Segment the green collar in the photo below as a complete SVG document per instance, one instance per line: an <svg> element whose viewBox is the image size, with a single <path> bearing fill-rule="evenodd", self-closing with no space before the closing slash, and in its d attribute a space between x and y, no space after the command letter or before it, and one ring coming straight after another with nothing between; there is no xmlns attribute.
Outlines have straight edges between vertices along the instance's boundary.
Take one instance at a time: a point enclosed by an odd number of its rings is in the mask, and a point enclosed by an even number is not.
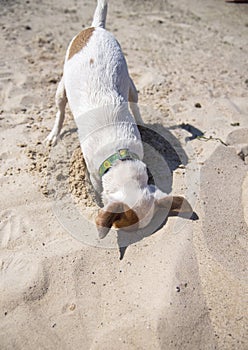
<svg viewBox="0 0 248 350"><path fill-rule="evenodd" d="M135 160L139 159L138 155L129 151L128 149L121 149L106 159L101 165L99 169L99 175L102 177L113 165L115 161L120 160L122 161L127 160Z"/></svg>

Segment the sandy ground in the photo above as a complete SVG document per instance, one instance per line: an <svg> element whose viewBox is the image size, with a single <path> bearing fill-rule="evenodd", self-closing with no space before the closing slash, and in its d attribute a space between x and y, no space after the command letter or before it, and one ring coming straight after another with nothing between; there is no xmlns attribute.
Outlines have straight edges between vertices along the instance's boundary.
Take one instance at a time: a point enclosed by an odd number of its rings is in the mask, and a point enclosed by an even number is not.
<svg viewBox="0 0 248 350"><path fill-rule="evenodd" d="M62 0L2 1L0 20L1 31L0 112L1 163L0 220L0 345L0 349L102 349L248 349L247 247L248 203L248 45L248 4L226 4L223 0L141 1L110 1L107 26L116 36L125 52L130 72L138 88L142 114L147 126L146 147L156 148L157 134L168 141L179 156L171 161L167 146L162 155L165 162L155 167L156 178L163 190L187 196L200 220L193 221L181 218L171 217L154 234L148 233L135 239L112 236L102 243L95 239L90 221L96 208L80 154L74 122L68 111L62 141L51 151L42 143L53 125L55 115L54 96L68 42L81 28L90 25L96 1ZM173 174L164 171L163 164L168 164Z"/></svg>

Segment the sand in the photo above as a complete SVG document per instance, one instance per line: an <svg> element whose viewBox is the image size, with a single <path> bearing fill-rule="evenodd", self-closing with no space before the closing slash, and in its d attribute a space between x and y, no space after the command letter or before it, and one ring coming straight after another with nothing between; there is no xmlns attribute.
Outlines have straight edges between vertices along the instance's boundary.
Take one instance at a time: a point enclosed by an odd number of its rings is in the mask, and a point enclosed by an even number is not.
<svg viewBox="0 0 248 350"><path fill-rule="evenodd" d="M0 20L1 29L0 116L1 159L0 194L0 350L13 349L136 349L187 349L191 350L214 349L248 349L247 229L248 221L248 53L247 42L248 20L248 5L211 0L153 1L110 1L107 26L117 37L125 53L131 75L139 91L140 106L145 125L142 135L145 148L145 160L149 166L149 179L166 192L184 195L192 205L199 220L171 217L164 221L163 212L160 228L127 235L111 233L102 241L98 240L93 221L98 208L98 200L91 187L79 145L74 121L68 108L61 141L53 148L47 147L43 142L52 127L56 112L54 97L57 83L60 79L65 51L70 40L81 28L90 25L96 1L61 0L39 1L2 1Z"/></svg>

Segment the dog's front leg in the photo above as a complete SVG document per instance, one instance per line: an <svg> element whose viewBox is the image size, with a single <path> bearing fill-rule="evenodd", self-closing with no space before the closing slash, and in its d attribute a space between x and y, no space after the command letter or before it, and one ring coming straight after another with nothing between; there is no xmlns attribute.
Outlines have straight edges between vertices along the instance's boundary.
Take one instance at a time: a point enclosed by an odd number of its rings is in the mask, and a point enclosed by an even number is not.
<svg viewBox="0 0 248 350"><path fill-rule="evenodd" d="M46 140L49 144L54 145L55 145L59 137L61 131L65 116L65 109L67 101L66 93L64 83L63 76L61 80L62 81L60 81L56 92L55 101L57 109L58 109L53 129L47 137Z"/></svg>

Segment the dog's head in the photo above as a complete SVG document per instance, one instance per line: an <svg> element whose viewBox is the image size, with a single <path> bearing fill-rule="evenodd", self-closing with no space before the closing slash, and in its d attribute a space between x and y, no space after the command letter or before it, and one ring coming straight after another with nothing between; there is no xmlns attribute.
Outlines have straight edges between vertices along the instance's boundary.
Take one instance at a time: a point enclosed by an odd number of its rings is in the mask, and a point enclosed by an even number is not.
<svg viewBox="0 0 248 350"><path fill-rule="evenodd" d="M192 209L187 200L179 196L169 196L153 186L147 185L148 178L145 164L139 161L126 161L124 162L118 162L103 178L103 200L105 204L104 208L100 209L96 221L97 226L100 238L104 238L112 227L116 229L120 229L128 231L134 231L147 226L151 221L157 209L164 208L165 212L165 217L169 215L177 215L181 213L192 215Z"/></svg>

